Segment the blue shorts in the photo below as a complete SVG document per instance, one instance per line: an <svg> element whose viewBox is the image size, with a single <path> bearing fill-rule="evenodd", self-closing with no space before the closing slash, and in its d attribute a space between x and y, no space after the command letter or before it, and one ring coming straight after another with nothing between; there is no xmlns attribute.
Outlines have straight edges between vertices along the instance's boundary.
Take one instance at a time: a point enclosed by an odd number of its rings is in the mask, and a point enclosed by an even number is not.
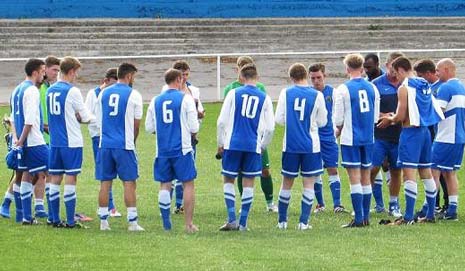
<svg viewBox="0 0 465 271"><path fill-rule="evenodd" d="M64 174L71 175L78 175L81 171L83 151L82 147L73 148L65 147L50 147L49 168L49 173L52 175L60 175Z"/></svg>
<svg viewBox="0 0 465 271"><path fill-rule="evenodd" d="M38 145L40 146L27 147L23 147L22 152L21 159L19 160L18 169L20 171L27 171L33 175L37 173L42 171L46 172L48 168L49 150L47 145Z"/></svg>
<svg viewBox="0 0 465 271"><path fill-rule="evenodd" d="M373 151L372 161L374 166L378 167L382 165L386 157L388 158L389 166L389 168L395 169L399 168L397 164L398 154L398 144L391 142L383 140L380 140L376 139L374 144Z"/></svg>
<svg viewBox="0 0 465 271"><path fill-rule="evenodd" d="M135 181L139 177L138 172L138 161L134 150L117 149L109 148L101 148L98 152L97 158L97 162L96 179L103 181L109 181L114 179L118 177L123 181Z"/></svg>
<svg viewBox="0 0 465 271"><path fill-rule="evenodd" d="M261 176L262 170L262 162L261 155L257 153L253 152L249 152L230 150L224 150L222 161L222 174L227 177L233 178L237 177L238 173L241 172L243 177L252 178L257 176Z"/></svg>
<svg viewBox="0 0 465 271"><path fill-rule="evenodd" d="M339 151L337 143L334 141L320 141L321 155L323 162L324 168L337 168L338 166Z"/></svg>
<svg viewBox="0 0 465 271"><path fill-rule="evenodd" d="M300 170L301 176L306 177L320 176L323 172L322 161L322 157L321 153L294 153L282 152L282 168L281 175L291 178L297 178Z"/></svg>
<svg viewBox="0 0 465 271"><path fill-rule="evenodd" d="M368 144L370 145L356 146L351 146L341 145L342 162L341 163L343 167L348 168L358 168L367 169L372 166L372 162L373 148L374 144Z"/></svg>
<svg viewBox="0 0 465 271"><path fill-rule="evenodd" d="M431 159L431 135L428 127L408 127L402 129L399 142L399 147L398 166L404 168L428 168L432 166Z"/></svg>
<svg viewBox="0 0 465 271"><path fill-rule="evenodd" d="M177 157L168 158L164 158L156 157L154 163L154 180L162 183L169 182L176 179L181 182L185 182L194 180L197 176L195 164L194 152L190 152L185 155Z"/></svg>
<svg viewBox="0 0 465 271"><path fill-rule="evenodd" d="M434 142L432 146L432 168L434 168L443 171L451 171L460 169L463 157L464 151L464 144L452 144L448 143Z"/></svg>

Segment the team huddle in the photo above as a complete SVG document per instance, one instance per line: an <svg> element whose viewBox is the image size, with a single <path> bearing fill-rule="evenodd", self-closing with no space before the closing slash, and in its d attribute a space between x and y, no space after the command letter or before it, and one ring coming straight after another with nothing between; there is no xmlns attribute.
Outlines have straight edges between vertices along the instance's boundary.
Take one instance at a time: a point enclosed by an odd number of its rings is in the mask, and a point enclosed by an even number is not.
<svg viewBox="0 0 465 271"><path fill-rule="evenodd" d="M342 227L364 227L370 225L371 197L375 199L375 212L385 212L382 191L383 180L381 168L385 171L389 186L389 214L397 219L391 225L410 225L417 222L430 223L437 219L457 220L458 184L456 172L461 166L465 141L465 88L455 76L455 63L450 59L443 59L436 64L429 60L420 60L413 65L405 55L396 52L388 55L385 72L378 68L379 58L375 55L350 54L343 58L348 80L335 89L325 83L325 65L318 63L306 67L298 62L290 66L288 73L292 85L282 90L274 113L271 99L258 79L257 67L251 57L239 57L237 61L238 80L225 87L225 97L217 123L217 158L222 160L223 187L227 218L220 231L248 231L247 222L254 197L254 179L259 176L269 212L278 212L277 229L288 229L288 212L294 180L301 174L303 182L298 230L311 230L310 218L315 199L314 213L323 212L326 207L323 196L321 176L325 167L328 173L334 213L348 212L341 202L341 183L338 172L339 149L342 157L341 163L349 177L353 219ZM30 59L25 66L26 79L11 94L11 148L6 161L16 172L15 180L6 193L0 215L10 218L9 204L14 200L16 207L16 221L25 225L38 224L36 217L47 218L47 224L57 228L73 228L84 227L76 219L76 185L83 158L83 140L80 124L87 123L92 140L95 165L95 178L100 181L98 208L101 230L110 230L109 216L120 216L112 200L112 181L117 178L122 179L129 231L144 231L138 223L136 185L139 170L135 147L143 112L142 95L132 87L137 70L133 64L124 63L106 72L102 85L88 92L85 102L75 83L81 64L76 58L66 57L61 60L49 56L46 60ZM177 61L164 73L165 87L149 103L145 121L145 130L156 135L156 151L152 177L160 184L158 200L164 230L171 230L171 203L174 189L176 201L175 213L184 213L186 233L199 231L193 223L195 199L194 181L197 176L195 161L198 132L205 114L198 89L188 82L190 68L186 61ZM284 126L281 173L283 177L277 207L273 202L273 187L267 150L273 136L276 124ZM426 197L423 208L415 213L417 194L417 171L424 184ZM436 208L440 185L447 194L445 209ZM60 217L60 187L64 177L63 197L66 213L64 222ZM236 177L241 198L240 215L236 216ZM401 211L399 199L402 176L404 185L405 208ZM48 211L44 208L44 191L46 196ZM35 200L35 217L32 206L33 193ZM59 70L61 79L56 80Z"/></svg>

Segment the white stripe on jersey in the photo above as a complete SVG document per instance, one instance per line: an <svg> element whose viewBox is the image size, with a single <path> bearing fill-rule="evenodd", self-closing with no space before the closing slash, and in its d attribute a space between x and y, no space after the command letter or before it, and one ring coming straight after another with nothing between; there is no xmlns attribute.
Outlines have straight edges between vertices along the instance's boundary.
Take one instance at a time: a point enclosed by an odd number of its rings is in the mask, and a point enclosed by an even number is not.
<svg viewBox="0 0 465 271"><path fill-rule="evenodd" d="M98 102L98 97L97 97L95 92L95 88L88 91L85 102L87 109L91 114L96 115L96 109ZM91 138L95 137L100 135L100 128L96 120L94 119L95 120L91 120L88 126L89 133Z"/></svg>
<svg viewBox="0 0 465 271"><path fill-rule="evenodd" d="M340 143L342 145L352 146L353 144L352 110L350 109L352 108L350 96L348 88L345 84L341 84L336 90L336 95L334 121L335 126L344 126L341 132L341 136Z"/></svg>
<svg viewBox="0 0 465 271"><path fill-rule="evenodd" d="M142 119L143 111L143 102L141 94L137 90L133 89L128 99L128 104L126 109L125 122L125 140L126 150L135 150L134 135L134 119L138 120Z"/></svg>
<svg viewBox="0 0 465 271"><path fill-rule="evenodd" d="M24 92L22 103L23 110L24 114L24 125L32 125L31 130L27 137L27 146L29 147L42 145L46 145L42 132L41 134L40 105L40 95L39 91L37 87L31 84ZM18 138L22 135L18 135L17 134Z"/></svg>

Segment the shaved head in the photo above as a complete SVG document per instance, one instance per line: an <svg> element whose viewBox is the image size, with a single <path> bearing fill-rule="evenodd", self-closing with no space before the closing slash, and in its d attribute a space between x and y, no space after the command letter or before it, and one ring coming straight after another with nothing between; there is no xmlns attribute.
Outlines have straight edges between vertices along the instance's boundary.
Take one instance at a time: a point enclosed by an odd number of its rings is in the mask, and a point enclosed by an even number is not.
<svg viewBox="0 0 465 271"><path fill-rule="evenodd" d="M446 81L452 78L455 78L456 74L456 66L452 59L448 58L445 58L440 60L437 64L436 69L436 73L440 80L445 82Z"/></svg>

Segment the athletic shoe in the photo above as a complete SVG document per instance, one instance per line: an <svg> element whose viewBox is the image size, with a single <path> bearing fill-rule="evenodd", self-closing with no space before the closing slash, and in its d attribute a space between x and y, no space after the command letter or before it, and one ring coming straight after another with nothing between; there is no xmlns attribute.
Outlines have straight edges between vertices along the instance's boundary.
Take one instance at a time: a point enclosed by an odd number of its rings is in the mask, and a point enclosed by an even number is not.
<svg viewBox="0 0 465 271"><path fill-rule="evenodd" d="M305 231L306 230L312 229L312 226L308 224L305 224L300 222L297 226L297 230Z"/></svg>
<svg viewBox="0 0 465 271"><path fill-rule="evenodd" d="M43 205L36 205L35 208L35 217L42 218L47 218L48 216L47 212L45 210Z"/></svg>
<svg viewBox="0 0 465 271"><path fill-rule="evenodd" d="M395 218L401 218L402 216L402 214L399 207L397 206L392 206L394 207L389 210L389 215L394 217Z"/></svg>
<svg viewBox="0 0 465 271"><path fill-rule="evenodd" d="M273 203L272 203L268 205L267 206L267 211L273 213L278 213L278 206Z"/></svg>
<svg viewBox="0 0 465 271"><path fill-rule="evenodd" d="M136 223L133 223L128 226L128 231L134 232L141 231L145 231L145 229L141 227L141 226Z"/></svg>
<svg viewBox="0 0 465 271"><path fill-rule="evenodd" d="M434 213L437 214L441 213L442 211L443 213L443 208L442 208L438 206L436 206L435 209Z"/></svg>
<svg viewBox="0 0 465 271"><path fill-rule="evenodd" d="M51 220L47 219L46 221L46 225L49 226L53 226L53 222Z"/></svg>
<svg viewBox="0 0 465 271"><path fill-rule="evenodd" d="M439 220L443 220L458 221L458 218L457 213L453 213L451 214L447 213L447 210L446 212L439 214L438 217Z"/></svg>
<svg viewBox="0 0 465 271"><path fill-rule="evenodd" d="M39 221L34 218L33 217L31 221L24 221L23 219L22 225L40 225Z"/></svg>
<svg viewBox="0 0 465 271"><path fill-rule="evenodd" d="M77 221L84 222L89 222L94 220L92 218L87 216L83 213L76 213L74 218L76 222Z"/></svg>
<svg viewBox="0 0 465 271"><path fill-rule="evenodd" d="M235 231L239 230L239 225L235 222L228 223L228 222L226 223L219 228L219 231Z"/></svg>
<svg viewBox="0 0 465 271"><path fill-rule="evenodd" d="M436 222L435 218L431 218L423 217L425 218L421 218L416 221L418 223L434 223Z"/></svg>
<svg viewBox="0 0 465 271"><path fill-rule="evenodd" d="M10 210L9 206L2 205L0 211L0 216L5 217L3 218L8 218L8 220L11 216L10 214Z"/></svg>
<svg viewBox="0 0 465 271"><path fill-rule="evenodd" d="M345 207L341 205L337 206L336 205L333 209L333 212L336 213L345 213L349 212L345 209Z"/></svg>
<svg viewBox="0 0 465 271"><path fill-rule="evenodd" d="M107 231L111 230L110 226L109 225L108 220L101 220L100 223L100 230L103 231Z"/></svg>
<svg viewBox="0 0 465 271"><path fill-rule="evenodd" d="M283 230L287 229L288 226L286 221L282 221L284 222L278 222L277 227L279 229Z"/></svg>
<svg viewBox="0 0 465 271"><path fill-rule="evenodd" d="M86 226L77 221L74 221L76 222L72 225L66 223L64 227L64 228L73 229L86 229L90 228Z"/></svg>
<svg viewBox="0 0 465 271"><path fill-rule="evenodd" d="M323 205L317 204L315 207L314 211L313 211L315 214L318 213L325 211L325 206Z"/></svg>
<svg viewBox="0 0 465 271"><path fill-rule="evenodd" d="M246 226L244 226L240 225L238 229L239 231L244 232L248 232L249 230L250 229Z"/></svg>
<svg viewBox="0 0 465 271"><path fill-rule="evenodd" d="M121 217L122 215L122 214L118 212L116 208L112 208L114 209L111 209L109 213L110 217Z"/></svg>
<svg viewBox="0 0 465 271"><path fill-rule="evenodd" d="M393 225L411 225L415 224L415 220L406 220L402 218L399 218L395 220L392 224Z"/></svg>
<svg viewBox="0 0 465 271"><path fill-rule="evenodd" d="M386 212L386 210L384 206L380 206L376 205L375 208L370 210L371 213L382 213Z"/></svg>
<svg viewBox="0 0 465 271"><path fill-rule="evenodd" d="M177 208L175 208L175 211L174 209L173 214L183 214L184 213L184 209L182 205L181 207Z"/></svg>
<svg viewBox="0 0 465 271"><path fill-rule="evenodd" d="M340 227L343 228L355 228L362 227L364 226L363 222L361 223L356 223L355 220L351 220L348 224L345 224Z"/></svg>
<svg viewBox="0 0 465 271"><path fill-rule="evenodd" d="M59 221L61 222L54 223L52 224L53 228L64 228L66 227L66 223L63 221Z"/></svg>

